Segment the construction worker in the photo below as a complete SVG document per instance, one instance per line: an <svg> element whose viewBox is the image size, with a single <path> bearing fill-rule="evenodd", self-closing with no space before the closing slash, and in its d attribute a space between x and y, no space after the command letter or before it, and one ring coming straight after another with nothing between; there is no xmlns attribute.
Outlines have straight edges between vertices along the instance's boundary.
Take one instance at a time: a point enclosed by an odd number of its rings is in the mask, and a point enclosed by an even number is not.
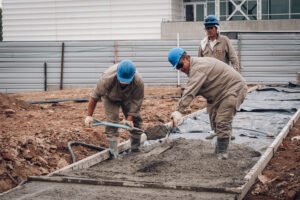
<svg viewBox="0 0 300 200"><path fill-rule="evenodd" d="M88 113L85 122L85 126L90 126L93 122L92 116L98 100L99 101L102 97L105 111L106 121L114 123L119 123L119 110L121 106L125 119L123 120L123 124L141 129L142 129L142 119L140 113L142 103L144 96L144 84L141 76L136 70L136 68L130 60L123 60L123 61L108 68L99 79L95 88L91 94L88 106ZM110 152L116 159L118 156L118 136L119 136L117 128L109 126L106 126L105 132L109 143ZM131 151L138 151L140 145L141 131L133 130L131 129L130 134L131 132Z"/></svg>
<svg viewBox="0 0 300 200"><path fill-rule="evenodd" d="M168 57L169 62L173 65L174 68L183 72L189 77L186 87L179 101L175 110L171 115L171 118L174 122L175 126L182 124L182 114L196 96L201 95L207 99L207 111L209 114L211 127L217 134L217 139L215 151L218 155L218 159L227 159L228 155L227 151L232 131L232 121L239 107L242 103L247 93L247 86L243 77L236 71L223 62L211 57L190 57L182 48L175 48L170 50Z"/></svg>
<svg viewBox="0 0 300 200"><path fill-rule="evenodd" d="M228 64L229 65L231 61L232 68L233 67L236 71L240 72L240 67L238 58L232 45L228 37L220 35L219 30L219 22L215 15L209 15L205 20L204 24L205 28L206 35L207 35L201 42L198 52L198 57L213 57Z"/></svg>

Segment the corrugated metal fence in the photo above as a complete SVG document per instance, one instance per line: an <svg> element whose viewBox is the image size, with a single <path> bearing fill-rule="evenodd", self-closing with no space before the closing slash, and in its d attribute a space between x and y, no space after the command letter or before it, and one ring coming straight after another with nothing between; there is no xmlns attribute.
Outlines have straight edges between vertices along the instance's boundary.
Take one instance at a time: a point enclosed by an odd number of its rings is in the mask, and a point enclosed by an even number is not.
<svg viewBox="0 0 300 200"><path fill-rule="evenodd" d="M0 92L11 93L30 91L44 91L46 82L47 89L59 89L61 84L64 89L71 88L84 88L93 87L103 71L108 67L124 59L131 59L135 64L138 70L142 75L146 85L164 85L177 86L177 71L174 71L167 60L168 51L172 48L177 46L177 41L168 40L156 40L154 41L72 41L64 42L64 46L63 65L62 62L62 51L63 47L62 42L4 42L0 43ZM261 34L255 33L238 33L238 40L231 40L236 51L239 55L243 67L242 74L249 83L284 83L296 81L296 72L300 72L300 34L292 33ZM179 46L185 49L191 56L197 56L198 47L201 40L179 40ZM181 83L185 83L187 79L183 73L180 73L180 79ZM47 67L47 77L45 81L45 64Z"/></svg>

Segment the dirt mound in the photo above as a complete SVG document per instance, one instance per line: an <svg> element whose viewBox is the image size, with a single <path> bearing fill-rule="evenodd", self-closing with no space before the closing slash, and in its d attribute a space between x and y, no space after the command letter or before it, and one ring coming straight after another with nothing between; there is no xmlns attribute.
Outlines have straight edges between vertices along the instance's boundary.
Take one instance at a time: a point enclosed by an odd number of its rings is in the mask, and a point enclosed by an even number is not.
<svg viewBox="0 0 300 200"><path fill-rule="evenodd" d="M36 106L26 103L25 102L14 97L10 97L10 96L6 94L0 93L0 110L5 113L12 113L18 110L28 110L36 108Z"/></svg>

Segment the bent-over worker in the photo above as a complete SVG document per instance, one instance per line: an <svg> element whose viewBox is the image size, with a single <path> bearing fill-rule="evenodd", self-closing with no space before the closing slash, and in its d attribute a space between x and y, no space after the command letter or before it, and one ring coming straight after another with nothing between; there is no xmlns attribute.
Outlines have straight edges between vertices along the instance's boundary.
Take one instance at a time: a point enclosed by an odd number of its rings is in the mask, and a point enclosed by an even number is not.
<svg viewBox="0 0 300 200"><path fill-rule="evenodd" d="M226 36L220 35L219 30L219 22L215 15L209 15L205 20L204 24L205 28L206 35L207 35L201 42L198 52L198 57L213 57L219 60L224 62L229 65L231 61L232 68L233 67L236 71L240 72L240 66L238 58L232 45L228 37Z"/></svg>
<svg viewBox="0 0 300 200"><path fill-rule="evenodd" d="M142 119L140 113L142 103L144 96L144 83L141 76L136 70L136 68L130 60L123 60L123 61L108 68L102 75L100 79L99 79L95 88L91 94L88 106L88 112L85 121L85 126L90 126L93 122L92 116L98 100L99 101L102 97L104 106L106 118L107 121L113 123L119 123L119 110L121 106L125 119L124 118L123 123L133 128L134 127L142 129ZM109 143L110 152L114 157L118 157L118 128L106 126L105 132ZM130 130L131 138L130 137L131 144L131 151L139 151L140 141L142 131L134 130Z"/></svg>
<svg viewBox="0 0 300 200"><path fill-rule="evenodd" d="M182 96L177 105L176 110L171 115L171 119L173 119L175 126L180 124L182 121L182 113L190 104L195 97L200 95L207 99L207 111L209 115L211 127L217 134L217 140L215 149L215 153L218 154L218 159L227 159L228 155L227 151L232 131L232 121L236 113L243 101L247 93L247 86L245 80L240 74L225 63L214 58L206 57L190 57L182 48L175 48L170 50L168 57L169 62L178 70L185 73L189 78L185 89L183 92Z"/></svg>

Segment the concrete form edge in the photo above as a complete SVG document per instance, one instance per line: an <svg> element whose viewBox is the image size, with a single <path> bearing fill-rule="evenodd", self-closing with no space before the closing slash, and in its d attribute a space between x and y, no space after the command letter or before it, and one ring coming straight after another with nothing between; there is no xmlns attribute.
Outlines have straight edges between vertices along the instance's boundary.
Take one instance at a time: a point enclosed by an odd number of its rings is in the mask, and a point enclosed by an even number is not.
<svg viewBox="0 0 300 200"><path fill-rule="evenodd" d="M288 134L289 132L293 127L296 121L299 119L300 115L300 107L297 112L296 112L285 126L281 131L277 137L267 149L266 151L255 165L253 166L245 177L246 183L242 186L236 189L241 190L241 194L238 196L238 200L242 200L245 196L251 187L255 182L256 179L266 166L274 155L277 149L281 144L284 139Z"/></svg>

